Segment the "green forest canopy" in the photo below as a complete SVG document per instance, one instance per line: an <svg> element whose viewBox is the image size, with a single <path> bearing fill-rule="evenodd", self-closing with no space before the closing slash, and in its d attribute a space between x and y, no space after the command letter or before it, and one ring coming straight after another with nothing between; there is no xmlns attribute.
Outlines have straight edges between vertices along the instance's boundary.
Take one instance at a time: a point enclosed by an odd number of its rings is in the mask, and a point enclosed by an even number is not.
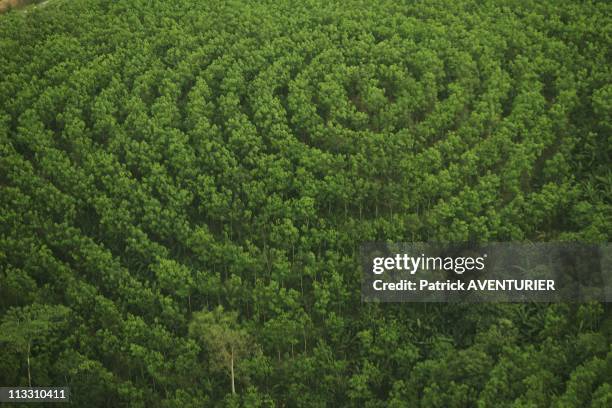
<svg viewBox="0 0 612 408"><path fill-rule="evenodd" d="M612 6L609 2L539 1L239 1L73 0L0 16L0 385L70 386L75 406L144 407L233 406L487 407L568 406L609 407L612 403L612 316L606 304L377 305L360 303L358 244L368 241L609 241L612 228L611 118L612 110L611 58ZM237 393L231 393L230 372Z"/></svg>

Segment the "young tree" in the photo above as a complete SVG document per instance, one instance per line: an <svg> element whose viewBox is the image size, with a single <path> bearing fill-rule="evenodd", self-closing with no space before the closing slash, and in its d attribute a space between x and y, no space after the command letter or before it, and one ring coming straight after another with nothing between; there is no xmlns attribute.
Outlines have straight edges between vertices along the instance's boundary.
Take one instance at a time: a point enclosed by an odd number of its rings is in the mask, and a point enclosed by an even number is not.
<svg viewBox="0 0 612 408"><path fill-rule="evenodd" d="M28 386L32 387L31 370L31 358L33 342L45 339L53 329L64 321L69 313L69 309L60 305L55 306L47 305L34 304L23 308L12 308L5 314L0 325L0 344L9 344L25 356L28 380Z"/></svg>
<svg viewBox="0 0 612 408"><path fill-rule="evenodd" d="M252 345L249 345L249 336L245 329L241 328L237 321L237 313L233 312L225 311L222 306L218 306L214 311L203 311L195 313L189 327L189 334L203 344L204 344L208 352L212 370L228 370L230 377L232 394L236 394L235 381L235 375L236 367L242 359L252 351Z"/></svg>

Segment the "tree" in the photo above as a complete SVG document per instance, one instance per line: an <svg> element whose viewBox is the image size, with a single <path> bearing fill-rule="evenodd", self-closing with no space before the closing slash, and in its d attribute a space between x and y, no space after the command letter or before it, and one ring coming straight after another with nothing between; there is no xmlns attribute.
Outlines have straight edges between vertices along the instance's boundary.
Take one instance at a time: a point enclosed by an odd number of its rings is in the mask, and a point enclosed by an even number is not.
<svg viewBox="0 0 612 408"><path fill-rule="evenodd" d="M28 386L32 387L31 363L30 359L34 342L45 339L50 332L64 321L70 310L63 305L49 305L33 304L22 308L12 308L4 316L0 325L0 343L7 343L15 348L19 352L25 354L28 382Z"/></svg>
<svg viewBox="0 0 612 408"><path fill-rule="evenodd" d="M227 370L230 376L232 394L236 394L235 379L235 374L237 366L243 358L253 351L253 346L250 342L248 334L246 330L240 327L237 320L238 314L234 312L225 311L222 306L219 306L212 311L203 311L194 313L193 319L189 326L189 334L200 342L205 345L211 366L212 370Z"/></svg>

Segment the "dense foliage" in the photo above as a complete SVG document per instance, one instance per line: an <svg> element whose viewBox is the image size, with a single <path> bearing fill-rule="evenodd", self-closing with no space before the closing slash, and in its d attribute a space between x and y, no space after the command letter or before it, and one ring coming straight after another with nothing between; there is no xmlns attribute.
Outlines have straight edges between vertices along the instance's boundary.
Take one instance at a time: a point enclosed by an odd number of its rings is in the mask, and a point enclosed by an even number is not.
<svg viewBox="0 0 612 408"><path fill-rule="evenodd" d="M187 407L221 405L268 406L469 407L612 406L612 316L606 304L421 305L361 304L358 244L367 241L609 241L612 229L611 119L612 107L611 61L612 5L605 1L357 1L57 1L43 8L0 15L0 385L69 385L76 406Z"/></svg>

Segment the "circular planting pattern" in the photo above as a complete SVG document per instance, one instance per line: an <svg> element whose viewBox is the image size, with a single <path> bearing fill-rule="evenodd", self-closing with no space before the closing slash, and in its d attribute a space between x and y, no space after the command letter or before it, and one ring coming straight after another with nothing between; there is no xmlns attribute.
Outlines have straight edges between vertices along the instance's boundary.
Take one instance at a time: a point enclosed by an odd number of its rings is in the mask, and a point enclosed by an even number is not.
<svg viewBox="0 0 612 408"><path fill-rule="evenodd" d="M524 305L384 307L360 304L358 245L370 241L608 241L612 230L610 27L611 6L605 2L410 2L336 2L58 1L43 7L0 15L0 315L10 353L0 351L0 384L21 384L25 374L16 321L53 321L32 341L35 380L69 382L76 403L94 406L176 406L221 401L229 391L226 371L205 362L211 352L188 333L193 312L219 305L236 313L253 346L242 360L237 383L245 407L273 401L280 406L384 406L421 401L422 406L467 406L500 403L581 404L610 397L605 381L606 332L598 330L610 313L600 305ZM596 371L586 397L571 387L582 369ZM583 318L595 345L585 347L582 333L563 323ZM567 361L551 368L546 355L568 355ZM523 385L500 390L501 379ZM543 377L541 385L529 382L533 372ZM479 367L465 367L473 358L483 361ZM507 343L494 345L492 332Z"/></svg>

